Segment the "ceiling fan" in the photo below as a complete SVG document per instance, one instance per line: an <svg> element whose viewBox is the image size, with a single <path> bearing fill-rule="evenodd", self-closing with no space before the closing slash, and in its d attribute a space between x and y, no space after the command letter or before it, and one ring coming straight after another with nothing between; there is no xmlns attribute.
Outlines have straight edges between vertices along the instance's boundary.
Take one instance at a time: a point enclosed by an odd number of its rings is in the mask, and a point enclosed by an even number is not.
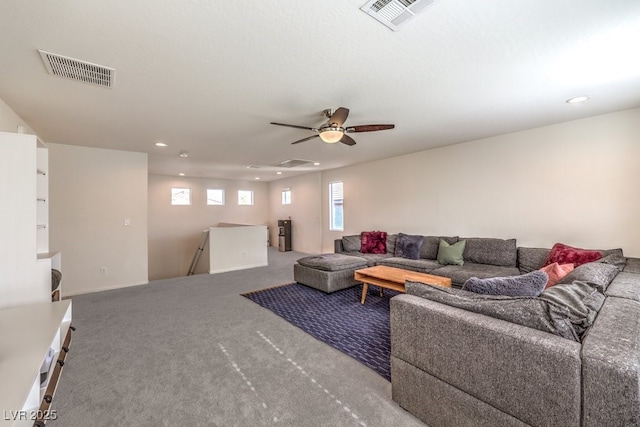
<svg viewBox="0 0 640 427"><path fill-rule="evenodd" d="M340 107L334 111L330 109L324 110L323 113L328 120L325 124L317 128L288 124L274 122L270 122L270 124L281 126L310 130L318 133L317 134L292 142L292 144L296 144L318 137L326 143L335 143L339 142L351 146L356 144L355 140L346 133L361 132L368 132L392 129L396 126L392 124L378 124L350 126L343 126L349 114L349 108Z"/></svg>

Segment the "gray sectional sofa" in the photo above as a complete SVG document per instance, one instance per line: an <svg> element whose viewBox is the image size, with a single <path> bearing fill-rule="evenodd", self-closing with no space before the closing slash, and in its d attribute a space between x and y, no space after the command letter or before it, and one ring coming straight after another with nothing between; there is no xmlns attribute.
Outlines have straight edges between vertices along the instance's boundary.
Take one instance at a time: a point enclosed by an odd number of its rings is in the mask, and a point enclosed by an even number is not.
<svg viewBox="0 0 640 427"><path fill-rule="evenodd" d="M471 243L465 250L465 263L461 266L441 266L433 258L433 243L441 237L426 238L419 260L398 259L388 243L388 254L369 256L356 251L356 238L348 236L335 242L336 252L366 258L370 264L381 264L450 277L455 287L449 289L413 282L406 282L407 293L391 298L392 398L430 426L640 426L640 259L624 257L620 249L602 251L603 259L579 266L556 285L536 297L508 297L473 294L460 288L468 277L490 277L523 274L541 268L550 249L517 247L514 239L464 239Z"/></svg>
<svg viewBox="0 0 640 427"><path fill-rule="evenodd" d="M421 247L419 259L411 259L395 256L395 243L397 235L393 234L387 237L387 254L363 254L360 250L360 235L345 236L334 241L334 248L335 252L359 257L367 260L369 266L376 265L383 265L451 278L453 287L461 287L467 279L471 277L486 278L491 277L510 276L520 274L517 263L518 257L518 252L515 239L477 238L463 238L456 236L424 236L424 241ZM461 240L466 240L463 265L443 265L437 262L437 256L440 238L452 245Z"/></svg>

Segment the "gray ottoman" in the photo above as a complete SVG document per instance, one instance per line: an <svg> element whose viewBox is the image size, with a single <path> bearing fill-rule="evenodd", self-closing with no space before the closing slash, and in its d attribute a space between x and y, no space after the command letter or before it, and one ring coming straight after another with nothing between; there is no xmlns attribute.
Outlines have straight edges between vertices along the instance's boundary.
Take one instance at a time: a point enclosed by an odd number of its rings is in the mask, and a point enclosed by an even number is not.
<svg viewBox="0 0 640 427"><path fill-rule="evenodd" d="M367 267L367 260L363 258L354 256L332 253L305 257L298 260L294 267L294 278L297 282L320 290L329 293L360 284L361 283L354 280L354 272L355 270Z"/></svg>

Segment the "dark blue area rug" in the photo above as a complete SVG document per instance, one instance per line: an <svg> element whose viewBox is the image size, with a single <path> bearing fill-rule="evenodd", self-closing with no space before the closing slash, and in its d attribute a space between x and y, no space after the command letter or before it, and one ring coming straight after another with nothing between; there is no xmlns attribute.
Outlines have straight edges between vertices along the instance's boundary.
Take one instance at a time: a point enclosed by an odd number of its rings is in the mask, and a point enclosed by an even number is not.
<svg viewBox="0 0 640 427"><path fill-rule="evenodd" d="M296 283L243 294L248 298L278 315L318 339L352 357L374 370L386 379L390 381L390 332L389 299L399 293L387 289L381 298L377 287L370 287L365 304L360 303L362 288L357 286L327 294L324 292Z"/></svg>

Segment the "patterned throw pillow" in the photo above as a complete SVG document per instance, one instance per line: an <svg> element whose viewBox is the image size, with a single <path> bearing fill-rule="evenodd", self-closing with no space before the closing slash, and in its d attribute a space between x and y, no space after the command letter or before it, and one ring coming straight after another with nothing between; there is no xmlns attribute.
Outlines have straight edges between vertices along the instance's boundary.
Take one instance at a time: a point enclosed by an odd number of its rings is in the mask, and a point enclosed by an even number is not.
<svg viewBox="0 0 640 427"><path fill-rule="evenodd" d="M542 266L546 266L554 263L563 264L572 263L575 268L583 264L599 260L602 256L602 252L595 250L590 250L572 247L561 243L555 243Z"/></svg>
<svg viewBox="0 0 640 427"><path fill-rule="evenodd" d="M551 264L541 268L540 271L544 271L548 276L548 281L545 287L545 289L555 285L563 278L572 271L574 270L574 265L570 263L568 264L559 264L555 262Z"/></svg>
<svg viewBox="0 0 640 427"><path fill-rule="evenodd" d="M377 254L385 254L387 251L386 247L387 239L387 233L383 231L373 231L369 232L361 232L361 247L360 252L364 253Z"/></svg>

